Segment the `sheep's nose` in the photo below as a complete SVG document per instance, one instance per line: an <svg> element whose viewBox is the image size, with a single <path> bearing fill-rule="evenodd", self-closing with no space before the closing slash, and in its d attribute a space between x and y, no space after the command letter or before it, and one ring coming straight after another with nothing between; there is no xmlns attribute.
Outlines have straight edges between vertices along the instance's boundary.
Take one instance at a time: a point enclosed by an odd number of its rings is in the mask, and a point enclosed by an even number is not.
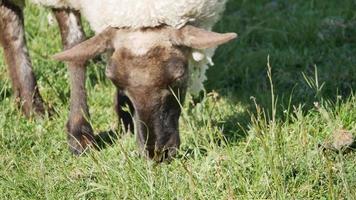
<svg viewBox="0 0 356 200"><path fill-rule="evenodd" d="M177 151L177 149L176 147L172 147L170 148L158 150L155 150L154 154L152 158L152 160L156 161L157 162L163 162L168 161L168 162L172 160L172 158L176 155Z"/></svg>

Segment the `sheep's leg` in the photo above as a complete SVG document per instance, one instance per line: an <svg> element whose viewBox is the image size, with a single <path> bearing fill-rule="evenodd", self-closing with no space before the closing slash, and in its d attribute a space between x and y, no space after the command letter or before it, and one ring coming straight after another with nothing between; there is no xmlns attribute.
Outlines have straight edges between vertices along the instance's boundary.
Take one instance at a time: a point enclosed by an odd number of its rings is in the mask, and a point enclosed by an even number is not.
<svg viewBox="0 0 356 200"><path fill-rule="evenodd" d="M21 8L7 1L0 3L0 43L4 50L5 60L8 68L12 83L13 90L17 100L22 106L23 111L26 116L30 116L32 112L39 114L44 114L45 111L42 98L39 92L29 56L26 44L24 28L23 12Z"/></svg>
<svg viewBox="0 0 356 200"><path fill-rule="evenodd" d="M131 133L134 133L134 127L132 118L134 113L134 109L132 104L130 100L123 92L118 89L115 97L115 109L118 115L119 121L124 124L124 128L126 132L131 131Z"/></svg>
<svg viewBox="0 0 356 200"><path fill-rule="evenodd" d="M86 68L85 61L81 61L79 62L69 62L68 67L71 91L70 94L70 112L67 124L68 140L69 147L72 152L77 155L83 153L94 141L94 137L92 127L88 121L89 117L89 109L87 103L87 97L85 85ZM67 49L81 42L85 39L85 34L82 28L79 11L67 9L53 9L56 18L61 32L62 42L64 49Z"/></svg>

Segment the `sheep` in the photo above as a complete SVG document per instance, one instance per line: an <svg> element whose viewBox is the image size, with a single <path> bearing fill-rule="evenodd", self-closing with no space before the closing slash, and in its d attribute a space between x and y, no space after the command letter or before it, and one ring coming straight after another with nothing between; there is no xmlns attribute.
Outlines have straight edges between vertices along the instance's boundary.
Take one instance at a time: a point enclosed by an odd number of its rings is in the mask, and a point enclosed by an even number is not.
<svg viewBox="0 0 356 200"><path fill-rule="evenodd" d="M60 7L73 8L81 11L81 13L89 22L93 30L97 33L99 33L109 26L120 28L128 27L133 28L154 27L165 24L179 29L186 24L189 23L207 30L211 30L213 25L216 23L225 7L226 0L182 0L178 1L172 0L108 0L104 2L99 0L44 0L31 0L32 2L50 7ZM206 79L205 72L208 68L208 64L213 65L212 58L215 50L211 49L207 51L193 51L190 63L191 76L189 82L189 92L194 95L205 89L203 83Z"/></svg>
<svg viewBox="0 0 356 200"><path fill-rule="evenodd" d="M106 70L106 75L117 88L116 101L116 111L126 130L135 131L142 153L149 158L159 161L172 157L179 147L180 143L178 124L181 109L179 104L183 102L188 86L191 93L196 93L203 89L203 82L206 78L205 72L213 54L214 48L235 38L236 33L229 33L221 34L209 31L219 18L224 9L227 0L53 0L29 0L52 9L60 27L64 51L53 56L54 59L67 62L70 78L71 88L70 115L67 123L68 143L71 151L75 154L81 154L90 146L95 144L94 136L92 128L88 122L89 114L86 100L85 81L85 62L97 55L108 52L109 61ZM5 56L9 69L14 87L20 91L18 95L24 102L26 114L32 109L36 112L42 113L44 109L43 102L38 90L29 60L23 32L22 9L24 1L3 1L0 8L0 25L4 32L0 34L1 43L5 50ZM80 15L84 16L96 34L93 38L86 40L80 21ZM125 104L129 106L134 118L122 108ZM26 69L29 80L21 77L22 69ZM14 42L14 31L19 35ZM31 88L24 88L25 84L30 84ZM30 94L37 102L29 98ZM23 90L28 95L22 95Z"/></svg>

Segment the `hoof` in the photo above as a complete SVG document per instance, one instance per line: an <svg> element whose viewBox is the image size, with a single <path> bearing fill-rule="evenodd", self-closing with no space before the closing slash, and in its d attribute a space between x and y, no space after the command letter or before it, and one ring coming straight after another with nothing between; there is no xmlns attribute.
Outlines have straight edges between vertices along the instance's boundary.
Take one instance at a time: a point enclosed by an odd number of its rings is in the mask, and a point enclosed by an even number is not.
<svg viewBox="0 0 356 200"><path fill-rule="evenodd" d="M95 143L94 136L92 135L84 135L79 138L72 138L71 136L70 140L68 137L68 143L69 149L71 153L78 156L83 154L93 147L95 147Z"/></svg>
<svg viewBox="0 0 356 200"><path fill-rule="evenodd" d="M71 152L75 155L80 155L84 153L89 149L96 146L95 143L95 139L92 128L89 123L84 120L80 123L76 123L72 125L69 121L67 124L68 134L67 139L70 152Z"/></svg>

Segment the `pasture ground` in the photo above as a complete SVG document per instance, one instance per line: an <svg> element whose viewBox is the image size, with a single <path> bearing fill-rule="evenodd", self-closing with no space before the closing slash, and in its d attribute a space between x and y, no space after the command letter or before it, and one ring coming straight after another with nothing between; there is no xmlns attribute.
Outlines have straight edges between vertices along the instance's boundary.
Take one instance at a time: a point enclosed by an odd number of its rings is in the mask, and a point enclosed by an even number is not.
<svg viewBox="0 0 356 200"><path fill-rule="evenodd" d="M14 102L7 70L1 56L0 61L0 199L218 199L356 199L356 156L354 152L344 154L321 150L319 145L336 131L343 130L356 134L356 99L354 93L356 86L356 2L352 0L307 1L289 0L262 0L256 1L230 0L223 18L214 29L221 32L233 31L239 33L239 39L218 49L214 60L216 65L210 68L206 85L207 92L197 101L188 96L180 123L182 143L178 158L168 164L157 165L139 156L134 136L122 133L113 109L114 86L105 78L104 71L105 64L99 60L90 63L87 84L92 124L96 134L114 129L119 136L112 145L107 145L100 151L92 151L82 157L74 157L67 150L65 127L68 111L69 90L65 65L51 60L49 56L61 50L59 33L56 25L50 25L47 18L48 10L28 4L25 10L28 45L41 92L46 102L54 108L57 113L52 119L25 119ZM267 67L268 55L271 69ZM86 33L92 34L86 25Z"/></svg>

